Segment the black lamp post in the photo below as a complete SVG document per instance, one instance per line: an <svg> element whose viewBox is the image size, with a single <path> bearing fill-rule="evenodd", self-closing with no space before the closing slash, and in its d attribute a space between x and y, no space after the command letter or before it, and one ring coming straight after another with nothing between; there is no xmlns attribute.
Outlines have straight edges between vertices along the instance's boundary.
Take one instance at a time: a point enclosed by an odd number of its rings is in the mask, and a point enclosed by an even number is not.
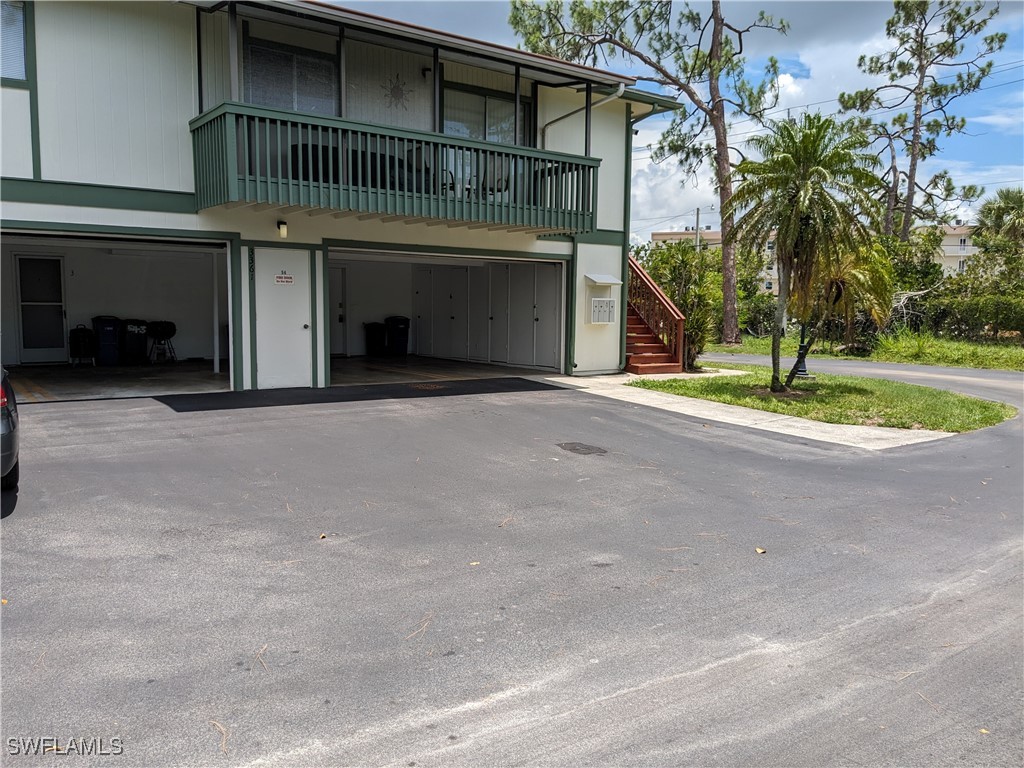
<svg viewBox="0 0 1024 768"><path fill-rule="evenodd" d="M806 324L801 322L801 327L800 342L798 352L798 361L799 365L796 374L796 378L814 378L808 372L806 366L806 356L809 350L806 341Z"/></svg>

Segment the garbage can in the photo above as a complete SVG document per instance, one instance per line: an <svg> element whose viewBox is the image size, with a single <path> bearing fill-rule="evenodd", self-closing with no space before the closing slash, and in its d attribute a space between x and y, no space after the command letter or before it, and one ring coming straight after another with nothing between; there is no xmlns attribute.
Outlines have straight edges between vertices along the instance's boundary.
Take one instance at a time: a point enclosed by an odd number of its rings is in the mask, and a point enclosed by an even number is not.
<svg viewBox="0 0 1024 768"><path fill-rule="evenodd" d="M95 364L96 350L95 332L83 324L79 324L69 332L69 356L73 364L86 360Z"/></svg>
<svg viewBox="0 0 1024 768"><path fill-rule="evenodd" d="M119 362L119 332L120 320L114 316L94 316L92 321L96 342L96 361L99 366L116 366Z"/></svg>
<svg viewBox="0 0 1024 768"><path fill-rule="evenodd" d="M387 354L386 336L386 324L377 322L363 323L364 327L366 343L366 355L373 357L380 357Z"/></svg>
<svg viewBox="0 0 1024 768"><path fill-rule="evenodd" d="M124 365L142 365L148 363L148 346L147 335L148 325L147 321L138 319L124 319L120 325L121 360Z"/></svg>
<svg viewBox="0 0 1024 768"><path fill-rule="evenodd" d="M410 320L408 317L400 316L393 316L385 318L387 351L388 355L403 356L408 354L408 347Z"/></svg>

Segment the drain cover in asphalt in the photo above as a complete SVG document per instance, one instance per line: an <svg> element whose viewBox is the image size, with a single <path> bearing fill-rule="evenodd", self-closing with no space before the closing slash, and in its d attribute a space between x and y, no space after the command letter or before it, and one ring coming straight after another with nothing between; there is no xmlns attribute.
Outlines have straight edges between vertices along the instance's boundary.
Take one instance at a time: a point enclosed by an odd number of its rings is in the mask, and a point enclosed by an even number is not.
<svg viewBox="0 0 1024 768"><path fill-rule="evenodd" d="M576 442L569 442L557 444L558 447L569 452L581 455L602 455L607 453L606 449L599 447Z"/></svg>

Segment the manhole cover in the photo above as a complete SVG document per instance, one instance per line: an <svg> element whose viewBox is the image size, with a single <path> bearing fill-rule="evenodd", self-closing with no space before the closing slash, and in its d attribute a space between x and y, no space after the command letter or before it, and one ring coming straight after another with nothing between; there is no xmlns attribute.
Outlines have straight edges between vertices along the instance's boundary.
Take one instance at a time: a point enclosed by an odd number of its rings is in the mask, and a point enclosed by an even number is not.
<svg viewBox="0 0 1024 768"><path fill-rule="evenodd" d="M600 447L585 444L577 442L570 442L557 444L558 447L569 452L581 455L602 455L607 453L607 450Z"/></svg>

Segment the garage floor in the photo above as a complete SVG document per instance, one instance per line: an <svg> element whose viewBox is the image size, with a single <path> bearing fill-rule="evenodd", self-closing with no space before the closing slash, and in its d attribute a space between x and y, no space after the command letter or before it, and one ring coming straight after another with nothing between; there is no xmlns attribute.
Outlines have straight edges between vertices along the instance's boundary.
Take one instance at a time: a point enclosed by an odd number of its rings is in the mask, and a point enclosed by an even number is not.
<svg viewBox="0 0 1024 768"><path fill-rule="evenodd" d="M229 382L226 361L222 363L222 373L214 374L209 360L137 367L128 366L104 367L57 365L14 366L8 369L19 403L124 398L229 391ZM412 356L391 358L335 358L331 366L331 386L344 386L480 379L538 374L538 370Z"/></svg>
<svg viewBox="0 0 1024 768"><path fill-rule="evenodd" d="M142 366L109 366L32 365L12 367L8 369L12 385L20 402L35 402L146 397L158 395L227 391L229 387L226 361L222 363L222 373L213 374L211 361L186 361L177 363Z"/></svg>

